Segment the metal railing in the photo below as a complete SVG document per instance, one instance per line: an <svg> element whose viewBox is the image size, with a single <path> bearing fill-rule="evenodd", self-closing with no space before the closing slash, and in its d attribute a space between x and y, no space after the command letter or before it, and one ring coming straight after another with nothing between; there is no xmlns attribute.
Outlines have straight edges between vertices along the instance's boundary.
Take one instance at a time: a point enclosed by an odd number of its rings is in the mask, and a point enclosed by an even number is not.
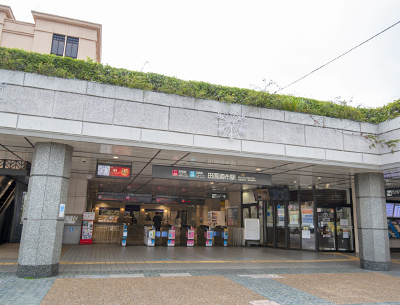
<svg viewBox="0 0 400 305"><path fill-rule="evenodd" d="M232 246L244 246L245 244L244 232L244 228L230 227L228 227L228 244Z"/></svg>
<svg viewBox="0 0 400 305"><path fill-rule="evenodd" d="M122 237L122 225L111 225L99 224L95 224L93 230L93 243L111 243L109 244L117 243L121 243Z"/></svg>

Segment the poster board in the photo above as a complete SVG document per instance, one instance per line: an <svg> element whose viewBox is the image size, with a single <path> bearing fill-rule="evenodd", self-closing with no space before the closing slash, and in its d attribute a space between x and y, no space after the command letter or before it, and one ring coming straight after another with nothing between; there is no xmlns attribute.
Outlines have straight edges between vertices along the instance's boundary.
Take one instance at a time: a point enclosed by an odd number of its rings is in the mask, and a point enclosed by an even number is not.
<svg viewBox="0 0 400 305"><path fill-rule="evenodd" d="M259 219L252 219L246 218L245 220L244 218L245 234L245 240L260 240L260 223Z"/></svg>
<svg viewBox="0 0 400 305"><path fill-rule="evenodd" d="M228 207L227 210L227 216L228 214L227 221L227 225L231 227L237 227L238 225L238 208L236 207Z"/></svg>

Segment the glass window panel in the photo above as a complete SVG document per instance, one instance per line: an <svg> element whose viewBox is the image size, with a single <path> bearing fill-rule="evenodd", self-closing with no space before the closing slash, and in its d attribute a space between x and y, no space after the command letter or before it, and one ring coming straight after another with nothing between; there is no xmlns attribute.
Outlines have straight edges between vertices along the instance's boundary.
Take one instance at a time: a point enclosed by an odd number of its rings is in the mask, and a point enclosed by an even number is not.
<svg viewBox="0 0 400 305"><path fill-rule="evenodd" d="M351 208L347 207L337 207L336 210L337 222L336 222L338 249L340 251L354 251L354 244L353 229L351 212Z"/></svg>
<svg viewBox="0 0 400 305"><path fill-rule="evenodd" d="M289 214L289 225L288 223L289 231L289 247L292 249L300 249L301 240L300 235L301 231L300 226L300 215L299 206L298 202L294 202L293 201L289 202L288 210Z"/></svg>
<svg viewBox="0 0 400 305"><path fill-rule="evenodd" d="M273 226L274 208L271 202L267 202L266 205L266 214L267 238L267 245L269 246L273 246L273 234L274 230Z"/></svg>
<svg viewBox="0 0 400 305"><path fill-rule="evenodd" d="M306 202L301 202L301 223L302 245L302 249L307 250L315 250L315 240L314 217L314 202L312 201L304 201Z"/></svg>
<svg viewBox="0 0 400 305"><path fill-rule="evenodd" d="M335 208L317 208L318 222L318 234L319 250L336 250L335 236L336 232L335 225Z"/></svg>
<svg viewBox="0 0 400 305"><path fill-rule="evenodd" d="M285 236L286 232L285 223L285 205L283 201L277 201L277 220L276 225L277 243L277 247L285 248Z"/></svg>
<svg viewBox="0 0 400 305"><path fill-rule="evenodd" d="M71 37L67 37L67 42L66 47L65 56L75 58L77 57L78 47L79 38Z"/></svg>
<svg viewBox="0 0 400 305"><path fill-rule="evenodd" d="M51 50L51 52L49 53L61 56L63 56L64 49L65 37L64 35L53 34L53 40Z"/></svg>
<svg viewBox="0 0 400 305"><path fill-rule="evenodd" d="M251 217L252 219L256 219L258 218L257 213L257 206L252 206L250 207L251 213Z"/></svg>

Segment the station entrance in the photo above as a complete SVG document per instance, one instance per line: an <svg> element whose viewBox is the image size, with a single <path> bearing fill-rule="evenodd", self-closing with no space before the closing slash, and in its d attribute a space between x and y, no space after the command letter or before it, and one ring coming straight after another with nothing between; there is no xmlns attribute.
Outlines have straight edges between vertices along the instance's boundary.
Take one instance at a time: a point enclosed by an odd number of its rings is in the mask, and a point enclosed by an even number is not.
<svg viewBox="0 0 400 305"><path fill-rule="evenodd" d="M252 245L293 250L354 252L354 234L351 190L306 188L292 188L281 186L240 185L241 190L230 192L224 188L205 192L203 196L191 196L190 189L183 195L141 194L137 199L134 194L122 194L106 192L98 192L91 208L96 214L94 242L106 242L98 233L107 227L125 224L127 231L126 246L133 246L241 246ZM257 220L258 239L246 240L246 219ZM188 181L183 180L183 185L188 185ZM157 217L160 223L157 227Z"/></svg>

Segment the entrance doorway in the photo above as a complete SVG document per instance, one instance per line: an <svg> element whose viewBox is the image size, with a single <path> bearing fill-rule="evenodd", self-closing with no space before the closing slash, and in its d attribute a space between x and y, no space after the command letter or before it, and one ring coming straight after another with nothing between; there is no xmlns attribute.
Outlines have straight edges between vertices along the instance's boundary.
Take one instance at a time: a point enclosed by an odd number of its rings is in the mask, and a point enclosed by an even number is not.
<svg viewBox="0 0 400 305"><path fill-rule="evenodd" d="M351 207L325 207L317 209L318 219L318 235L319 251L354 251L354 243Z"/></svg>
<svg viewBox="0 0 400 305"><path fill-rule="evenodd" d="M351 205L348 199L348 194L346 190L300 190L290 191L290 200L271 200L263 202L265 209L265 221L263 229L264 231L262 245L277 248L318 251L333 251L354 252L353 218Z"/></svg>

